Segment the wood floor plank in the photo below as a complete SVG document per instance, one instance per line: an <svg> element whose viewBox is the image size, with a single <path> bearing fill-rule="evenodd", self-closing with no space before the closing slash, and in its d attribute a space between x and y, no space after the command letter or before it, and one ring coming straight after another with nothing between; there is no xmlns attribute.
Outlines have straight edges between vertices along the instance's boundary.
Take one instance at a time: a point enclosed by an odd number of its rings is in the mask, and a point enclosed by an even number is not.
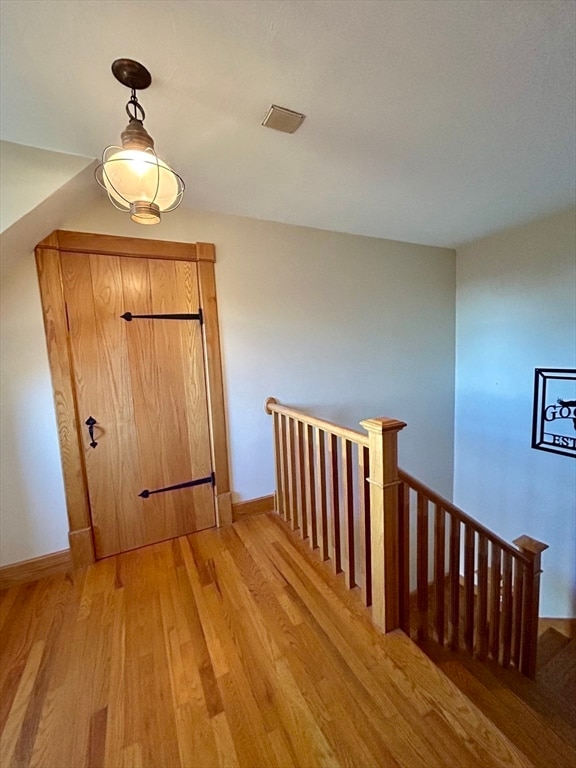
<svg viewBox="0 0 576 768"><path fill-rule="evenodd" d="M44 649L44 641L38 640L32 647L25 666L0 739L0 765L7 766L11 764L14 753L23 724L30 696L31 696L37 672L40 666Z"/></svg>
<svg viewBox="0 0 576 768"><path fill-rule="evenodd" d="M180 588L180 599L185 601L185 605L190 607L185 612L188 621L193 620L196 611L201 623L216 678L220 678L229 672L229 667L213 622L205 602L203 598L199 575L196 568L190 546L187 538L182 538L180 542L181 552L184 565L182 570L178 568Z"/></svg>
<svg viewBox="0 0 576 768"><path fill-rule="evenodd" d="M176 708L176 726L180 764L184 768L190 766L199 765L218 766L218 754L215 733L213 729L212 720L208 717L208 713L197 706L194 702L190 701Z"/></svg>
<svg viewBox="0 0 576 768"><path fill-rule="evenodd" d="M247 681L232 671L218 680L220 686L232 739L239 763L242 768L248 768L252 765L275 766L280 767L262 722L257 705L249 690Z"/></svg>
<svg viewBox="0 0 576 768"><path fill-rule="evenodd" d="M283 729L279 728L268 734L268 739L274 752L278 764L284 768L297 768L300 764L289 742Z"/></svg>
<svg viewBox="0 0 576 768"><path fill-rule="evenodd" d="M46 637L45 648L28 704L23 727L15 749L15 762L19 765L25 765L30 762L36 740L44 706L49 692L50 686L53 681L59 682L55 673L59 655L63 652L60 641L62 634L70 631L82 582L81 578L75 586L72 580L64 578L57 583L58 599L52 603L52 619Z"/></svg>
<svg viewBox="0 0 576 768"><path fill-rule="evenodd" d="M121 756L120 768L144 768L144 765L142 751L142 745L137 742L123 748Z"/></svg>
<svg viewBox="0 0 576 768"><path fill-rule="evenodd" d="M193 649L195 669L199 677L206 707L210 718L224 710L214 668L206 638L205 629L198 610L199 600L188 600L187 620L191 638L189 648ZM181 573L180 585L185 594L189 588ZM196 583L196 591L199 592L202 588Z"/></svg>
<svg viewBox="0 0 576 768"><path fill-rule="evenodd" d="M64 683L66 692L68 713L67 718L70 725L70 731L62 745L61 760L63 764L68 754L71 763L86 764L89 753L90 724L93 714L100 707L94 703L99 699L99 691L106 683L107 671L101 667L102 661L99 648L107 631L108 612L104 593L98 593L91 602L89 615L83 615L76 623L74 634L74 646L76 650L72 657ZM97 670L98 674L91 674L89 670Z"/></svg>
<svg viewBox="0 0 576 768"><path fill-rule="evenodd" d="M346 757L352 755L359 764L368 766L375 765L395 768L401 764L395 759L388 735L393 727L393 718L387 719L385 728L381 728L382 718L377 726L361 707L356 705L354 699L344 695L340 686L331 679L325 678L317 685L321 696L330 713L331 728L325 727L325 732L342 763L346 765ZM426 764L416 759L414 765Z"/></svg>
<svg viewBox="0 0 576 768"><path fill-rule="evenodd" d="M48 578L16 588L17 596L9 610L3 630L0 634L0 654L2 661L0 668L0 732L3 729L15 696L32 647L34 643L45 638L52 620L49 608L53 601L58 601L59 590L57 585L61 583L61 579Z"/></svg>
<svg viewBox="0 0 576 768"><path fill-rule="evenodd" d="M75 630L78 613L85 582L86 571L81 570L74 572L63 580L61 587L60 604L62 608L61 622L55 614L47 649L43 659L35 689L38 705L42 702L42 706L39 716L35 713L27 726L30 738L28 746L30 757L28 764L25 754L21 754L21 765L42 766L58 765L66 751L68 731L66 721L68 714L68 698L65 685L70 663L70 657L75 651ZM54 739L54 733L63 733L59 739Z"/></svg>
<svg viewBox="0 0 576 768"><path fill-rule="evenodd" d="M106 731L107 725L107 717L108 711L107 706L94 712L90 720L87 764L92 768L103 768L105 756Z"/></svg>
<svg viewBox="0 0 576 768"><path fill-rule="evenodd" d="M56 750L60 748L60 740L55 739L54 735L62 727L63 695L61 688L51 688L48 693L44 704L32 753L28 765L32 768L39 766L50 766L58 764L55 759Z"/></svg>
<svg viewBox="0 0 576 768"><path fill-rule="evenodd" d="M112 627L111 650L111 665L110 669L106 735L104 763L107 767L121 764L124 741L124 705L123 698L126 667L126 628L125 589L117 589L115 594L114 618Z"/></svg>
<svg viewBox="0 0 576 768"><path fill-rule="evenodd" d="M1 599L0 606L0 632L11 611L14 604L18 600L19 590L18 586L13 588L4 590L0 592Z"/></svg>
<svg viewBox="0 0 576 768"><path fill-rule="evenodd" d="M283 722L295 753L301 765L325 767L339 765L336 757L318 724L312 714L285 661L280 661L276 667L282 694L278 699L278 703L281 713Z"/></svg>
<svg viewBox="0 0 576 768"><path fill-rule="evenodd" d="M217 755L217 762L218 768L239 768L239 764L226 715L223 711L211 719L211 724L214 734L215 744Z"/></svg>

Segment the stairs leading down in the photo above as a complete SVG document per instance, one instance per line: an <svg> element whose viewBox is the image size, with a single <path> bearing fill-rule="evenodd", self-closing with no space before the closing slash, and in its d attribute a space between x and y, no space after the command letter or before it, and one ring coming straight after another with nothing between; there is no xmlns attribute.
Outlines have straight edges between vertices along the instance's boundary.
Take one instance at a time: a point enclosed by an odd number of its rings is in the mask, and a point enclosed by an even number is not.
<svg viewBox="0 0 576 768"><path fill-rule="evenodd" d="M559 711L565 716L572 725L576 728L576 638L571 639L551 627L539 638L539 655L536 680L539 687L546 691L557 702Z"/></svg>
<svg viewBox="0 0 576 768"><path fill-rule="evenodd" d="M513 670L505 670L491 661L479 662L463 652L453 652L430 640L418 644L445 674L523 753L529 755L534 765L543 768L576 766L576 639L570 639L551 627L540 636L538 644L538 668L535 680L531 680Z"/></svg>

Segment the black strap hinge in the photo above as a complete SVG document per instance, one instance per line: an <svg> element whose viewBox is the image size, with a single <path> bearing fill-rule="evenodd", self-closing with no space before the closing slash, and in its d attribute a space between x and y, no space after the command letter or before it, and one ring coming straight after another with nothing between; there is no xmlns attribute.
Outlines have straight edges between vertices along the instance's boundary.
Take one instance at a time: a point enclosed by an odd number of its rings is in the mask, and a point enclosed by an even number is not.
<svg viewBox="0 0 576 768"><path fill-rule="evenodd" d="M162 488L150 491L147 488L138 494L140 497L145 499L152 495L186 488L193 487L210 483L213 487L215 483L215 476L213 472L208 476L195 480L193 480Z"/></svg>
<svg viewBox="0 0 576 768"><path fill-rule="evenodd" d="M203 322L202 311L203 310L199 309L198 313L179 313L157 314L149 314L137 315L130 312L126 312L120 316L123 319L128 322L137 319L153 319L176 320L198 320L202 326Z"/></svg>

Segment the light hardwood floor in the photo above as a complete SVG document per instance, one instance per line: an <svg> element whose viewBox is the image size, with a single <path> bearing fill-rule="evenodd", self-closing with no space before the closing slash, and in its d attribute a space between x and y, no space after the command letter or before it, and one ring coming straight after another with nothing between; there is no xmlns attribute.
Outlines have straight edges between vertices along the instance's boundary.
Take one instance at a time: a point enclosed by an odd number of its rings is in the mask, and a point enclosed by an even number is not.
<svg viewBox="0 0 576 768"><path fill-rule="evenodd" d="M211 530L110 558L71 576L54 576L3 592L0 605L2 665L0 672L0 726L2 730L0 765L49 768L122 767L178 768L326 766L420 768L482 768L532 765L408 638L399 632L382 637L371 625L359 604L320 563L315 563L271 515L246 517L227 529Z"/></svg>

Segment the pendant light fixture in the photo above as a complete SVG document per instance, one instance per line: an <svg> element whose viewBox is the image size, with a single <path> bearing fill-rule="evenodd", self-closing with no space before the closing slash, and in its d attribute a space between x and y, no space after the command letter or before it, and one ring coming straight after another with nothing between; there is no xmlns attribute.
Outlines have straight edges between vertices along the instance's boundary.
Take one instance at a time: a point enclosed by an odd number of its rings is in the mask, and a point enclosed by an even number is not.
<svg viewBox="0 0 576 768"><path fill-rule="evenodd" d="M121 135L122 146L109 146L104 150L101 163L95 171L96 180L105 189L112 204L120 210L129 212L132 220L140 224L155 224L160 222L162 213L174 210L181 202L185 187L183 179L155 153L153 140L144 127L145 113L137 98L136 91L146 89L151 83L151 75L143 65L130 59L118 59L112 63L112 71L116 79L131 90L131 96L126 106L126 112L131 120Z"/></svg>

